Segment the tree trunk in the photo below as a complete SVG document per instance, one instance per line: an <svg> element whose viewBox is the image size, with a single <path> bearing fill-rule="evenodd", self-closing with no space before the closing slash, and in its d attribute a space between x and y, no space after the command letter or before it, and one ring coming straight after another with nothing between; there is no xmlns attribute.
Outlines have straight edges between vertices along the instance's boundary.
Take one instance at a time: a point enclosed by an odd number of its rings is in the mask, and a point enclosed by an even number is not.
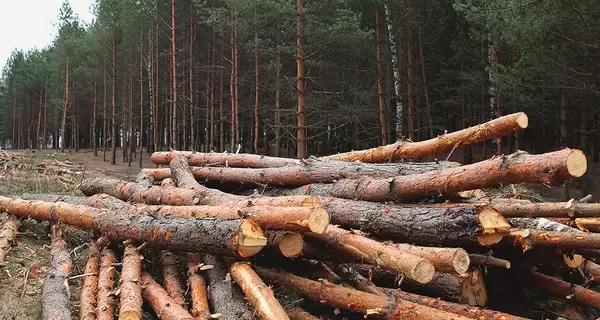
<svg viewBox="0 0 600 320"><path fill-rule="evenodd" d="M306 100L305 93L306 83L304 65L304 57L303 38L304 30L303 17L304 13L303 4L303 0L297 0L297 57L296 55L297 63L297 100L298 106L297 121L298 125L297 132L297 158L303 159L308 157L308 150L306 112Z"/></svg>
<svg viewBox="0 0 600 320"><path fill-rule="evenodd" d="M160 83L159 76L160 72L159 65L160 60L159 49L159 23L158 10L156 10L155 15L155 27L156 25L155 34L155 44L156 48L155 57L155 69L156 77L154 94L155 92L155 110L154 114L155 118L155 123L153 135L154 141L154 148L155 152L159 150L160 146L159 133L159 121L160 117L159 110L159 102L160 98L159 91Z"/></svg>
<svg viewBox="0 0 600 320"><path fill-rule="evenodd" d="M448 300L472 306L479 306L483 307L487 306L488 300L487 291L482 273L477 269L475 269L462 276L439 272L436 273L431 282L426 285L417 284L419 290L436 297L440 297Z"/></svg>
<svg viewBox="0 0 600 320"><path fill-rule="evenodd" d="M190 142L191 150L196 150L195 114L194 93L193 81L194 67L194 59L193 50L196 33L194 18L195 14L196 14L194 1L192 0L190 3L190 20L189 43L189 94L190 114L189 112L190 120L190 134L191 140Z"/></svg>
<svg viewBox="0 0 600 320"><path fill-rule="evenodd" d="M560 88L560 140L561 146L565 147L568 146L568 108L569 108L567 99L564 88ZM566 46L566 40L563 36L561 39L561 59L564 60L564 53Z"/></svg>
<svg viewBox="0 0 600 320"><path fill-rule="evenodd" d="M391 12L388 3L384 1L384 8L388 34L388 39L390 43L389 47L391 56L394 82L394 92L395 96L394 98L396 109L396 140L401 142L403 133L403 107L401 93L401 81L400 68L397 50L397 45L395 37L395 31L393 27Z"/></svg>
<svg viewBox="0 0 600 320"><path fill-rule="evenodd" d="M357 161L373 163L388 162L395 160L420 158L451 150L459 147L478 143L490 139L508 134L514 131L527 128L528 124L528 118L523 112L513 114L501 117L485 123L424 141L411 143L402 141L387 145L371 149L343 153L324 157L333 160L351 161L352 162Z"/></svg>
<svg viewBox="0 0 600 320"><path fill-rule="evenodd" d="M168 320L195 320L184 308L177 304L159 284L146 272L142 272L141 278L142 292L144 299L148 301L155 313L160 316L161 319Z"/></svg>
<svg viewBox="0 0 600 320"><path fill-rule="evenodd" d="M286 313L288 317L292 320L318 320L320 319L298 307L293 307L295 308L290 308L286 309Z"/></svg>
<svg viewBox="0 0 600 320"><path fill-rule="evenodd" d="M94 77L94 90L92 118L92 124L91 128L92 132L92 141L94 156L97 157L98 155L97 141L96 120L97 109L98 95L98 86L97 79L98 78Z"/></svg>
<svg viewBox="0 0 600 320"><path fill-rule="evenodd" d="M143 83L143 34L142 23L140 23L140 49L139 72L139 77L140 91L139 95L140 101L140 113L139 118L140 116L139 137L139 167L142 168L143 166L143 150L144 124L143 126L144 120L144 113L143 111L144 107L144 103L143 96L144 98Z"/></svg>
<svg viewBox="0 0 600 320"><path fill-rule="evenodd" d="M415 107L413 94L414 82L413 59L413 24L412 17L413 5L412 0L407 0L407 20L406 24L407 30L406 29L407 35L407 97L408 125L409 141L415 141L414 134L414 111Z"/></svg>
<svg viewBox="0 0 600 320"><path fill-rule="evenodd" d="M176 45L176 35L175 31L176 27L175 20L175 8L176 0L171 0L171 64L172 80L171 78L172 92L172 101L173 105L172 110L172 118L171 147L177 149L179 148L178 139L177 134L178 136L177 111L177 78Z"/></svg>
<svg viewBox="0 0 600 320"><path fill-rule="evenodd" d="M116 36L116 29L115 22L113 22L112 31L112 66L111 70L112 78L112 95L111 99L112 109L111 134L111 146L112 150L111 155L111 164L114 165L116 164L116 158L117 136L118 136L117 131L116 101L116 83L117 79L116 64L116 53L117 49Z"/></svg>
<svg viewBox="0 0 600 320"><path fill-rule="evenodd" d="M138 251L138 248L133 244L129 242L126 242L122 263L121 274L119 282L120 284L120 295L119 319L142 319L142 288L140 282L141 276L142 262L143 258Z"/></svg>
<svg viewBox="0 0 600 320"><path fill-rule="evenodd" d="M50 250L51 258L51 265L45 278L41 294L42 316L44 320L71 320L71 315L69 305L69 299L68 278L73 265L69 252L67 240L63 230L58 224L51 224L51 246Z"/></svg>
<svg viewBox="0 0 600 320"><path fill-rule="evenodd" d="M506 260L497 258L489 255L477 254L469 254L469 257L471 266L491 266L509 269L511 268L511 262Z"/></svg>
<svg viewBox="0 0 600 320"><path fill-rule="evenodd" d="M376 13L376 24L377 58L377 80L378 90L379 112L380 123L381 133L382 145L386 145L388 140L387 133L387 121L385 111L385 102L383 82L383 74L382 53L381 44L382 42L380 33L381 25L380 10L378 5L375 9Z"/></svg>
<svg viewBox="0 0 600 320"><path fill-rule="evenodd" d="M497 75L499 73L500 55L500 43L496 37L493 42L494 52L494 70ZM494 86L495 99L496 105L495 116L499 119L502 115L502 96L499 88ZM498 137L496 141L496 147L498 155L503 154L503 148L502 137Z"/></svg>
<svg viewBox="0 0 600 320"><path fill-rule="evenodd" d="M42 114L43 110L42 106L42 102L43 96L42 98L43 88L43 81L40 82L39 100L38 111L37 126L35 144L34 148L37 149L43 148L44 147L40 147L40 143L41 137L40 138L41 128Z"/></svg>
<svg viewBox="0 0 600 320"><path fill-rule="evenodd" d="M253 313L249 311L245 304L243 295L239 289L233 285L226 265L221 261L219 257L213 255L205 254L203 257L204 264L212 266L212 269L205 270L209 285L210 304L214 313L218 313L222 314L221 320L249 320L254 319Z"/></svg>
<svg viewBox="0 0 600 320"><path fill-rule="evenodd" d="M80 295L80 303L79 320L95 320L96 318L97 295L98 291L98 279L100 256L100 250L96 241L91 241L88 248L88 259L83 272L84 276Z"/></svg>
<svg viewBox="0 0 600 320"><path fill-rule="evenodd" d="M430 138L435 138L432 116L431 105L430 97L428 91L428 84L426 75L424 55L423 52L423 43L421 30L417 32L419 44L419 53L421 65L421 69L423 85L424 96L426 105L427 118L429 130ZM467 128L464 125L463 128Z"/></svg>
<svg viewBox="0 0 600 320"><path fill-rule="evenodd" d="M260 152L258 150L259 144L259 79L260 67L259 63L258 42L258 31L255 31L254 51L255 59L255 94L254 117L254 132L253 151L256 155ZM256 19L257 11L255 7L254 12L254 16L255 28L256 26Z"/></svg>
<svg viewBox="0 0 600 320"><path fill-rule="evenodd" d="M275 157L281 157L281 131L282 127L281 122L281 67L282 69L281 60L281 24L278 20L276 27L276 54L275 77Z"/></svg>
<svg viewBox="0 0 600 320"><path fill-rule="evenodd" d="M208 299L207 284L202 275L198 273L199 266L203 265L200 253L194 253L188 252L187 255L188 279L188 283L190 295L190 300L191 304L190 313L196 320L207 320L211 319L211 314L209 308Z"/></svg>
<svg viewBox="0 0 600 320"><path fill-rule="evenodd" d="M61 125L61 131L59 139L60 147L63 154L66 141L66 124L67 112L69 104L69 57L67 54L66 58L65 73L65 98L63 106L62 120Z"/></svg>
<svg viewBox="0 0 600 320"><path fill-rule="evenodd" d="M164 288L175 303L181 306L186 310L186 303L184 293L184 289L182 284L179 278L179 272L178 268L177 257L172 253L166 250L163 250L160 257L162 269L163 277L163 282Z"/></svg>
<svg viewBox="0 0 600 320"><path fill-rule="evenodd" d="M42 132L43 149L47 149L47 86L45 80L43 81L44 91L44 99L43 110L44 108L43 117L43 134Z"/></svg>
<svg viewBox="0 0 600 320"><path fill-rule="evenodd" d="M236 116L235 91L235 34L235 24L234 11L231 14L231 38L231 59L230 82L230 91L231 113L230 141L230 148L231 152L235 152L237 138L236 133L237 124L235 114Z"/></svg>
<svg viewBox="0 0 600 320"><path fill-rule="evenodd" d="M236 126L235 128L236 132L235 137L236 135L236 146L243 142L241 138L240 132L239 109L239 58L237 38L237 15L234 11L234 29L233 27L234 35L233 39L234 41L233 49L234 47L234 87L235 109L235 122Z"/></svg>
<svg viewBox="0 0 600 320"><path fill-rule="evenodd" d="M103 72L103 129L102 134L103 156L103 161L106 161L106 155L108 140L109 136L107 132L108 129L107 124L107 83L106 60L106 55L104 55Z"/></svg>
<svg viewBox="0 0 600 320"><path fill-rule="evenodd" d="M461 248L448 248L426 247L422 247L405 244L394 244L395 247L404 252L426 259L432 263L436 271L452 273L455 273L459 275L464 275L468 270L470 263L469 256L465 250Z"/></svg>

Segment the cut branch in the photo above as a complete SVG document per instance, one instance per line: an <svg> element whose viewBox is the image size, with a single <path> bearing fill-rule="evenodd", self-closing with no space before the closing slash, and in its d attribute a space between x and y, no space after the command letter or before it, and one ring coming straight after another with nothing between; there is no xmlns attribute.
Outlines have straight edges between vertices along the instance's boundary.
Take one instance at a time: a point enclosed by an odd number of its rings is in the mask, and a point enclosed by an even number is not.
<svg viewBox="0 0 600 320"><path fill-rule="evenodd" d="M522 246L524 252L528 251L535 247L563 247L577 249L600 249L600 234L563 232L549 231L543 231L531 229L514 229L508 234L511 238Z"/></svg>
<svg viewBox="0 0 600 320"><path fill-rule="evenodd" d="M207 286L202 275L199 274L197 269L201 262L201 255L198 253L187 253L188 263L187 262L188 270L188 282L190 294L190 301L192 306L190 312L195 320L207 320L211 319L211 316L208 303L208 299Z"/></svg>
<svg viewBox="0 0 600 320"><path fill-rule="evenodd" d="M120 297L119 320L123 319L142 320L142 308L141 277L141 272L143 256L139 253L137 248L133 243L126 241L122 263L120 282Z"/></svg>
<svg viewBox="0 0 600 320"><path fill-rule="evenodd" d="M510 261L494 257L489 255L477 254L469 254L470 262L472 266L477 266L481 265L486 266L491 266L509 269L512 267Z"/></svg>
<svg viewBox="0 0 600 320"><path fill-rule="evenodd" d="M469 267L470 261L468 253L463 248L446 248L424 247L415 246L407 244L394 244L398 249L407 253L426 259L432 263L437 271L455 273L462 275L466 273Z"/></svg>
<svg viewBox="0 0 600 320"><path fill-rule="evenodd" d="M143 272L141 277L142 285L142 293L145 300L149 302L156 314L160 316L160 319L169 320L192 320L194 319L182 306L175 302L161 286L157 283L154 280L147 272Z"/></svg>
<svg viewBox="0 0 600 320"><path fill-rule="evenodd" d="M169 251L163 250L161 253L161 263L163 275L163 280L164 288L172 299L176 303L183 307L185 310L186 305L183 286L179 278L179 273L177 263L177 259L175 255Z"/></svg>
<svg viewBox="0 0 600 320"><path fill-rule="evenodd" d="M69 250L65 234L61 227L57 224L51 224L51 247L50 251L51 257L51 265L44 282L41 295L42 311L42 316L44 320L71 320L71 315L69 305L69 298L68 277L73 265L72 261L69 254Z"/></svg>

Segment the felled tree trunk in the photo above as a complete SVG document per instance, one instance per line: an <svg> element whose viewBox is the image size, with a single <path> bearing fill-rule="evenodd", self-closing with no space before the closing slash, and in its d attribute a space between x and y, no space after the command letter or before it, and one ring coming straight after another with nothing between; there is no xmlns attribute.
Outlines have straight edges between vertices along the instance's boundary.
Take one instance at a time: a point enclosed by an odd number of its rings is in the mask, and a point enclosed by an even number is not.
<svg viewBox="0 0 600 320"><path fill-rule="evenodd" d="M98 279L100 256L100 250L96 241L91 241L88 248L88 259L85 267L83 271L85 275L83 278L83 282L80 295L80 308L79 310L80 320L95 320L96 318L97 295L98 291Z"/></svg>
<svg viewBox="0 0 600 320"><path fill-rule="evenodd" d="M248 257L255 254L266 245L266 240L260 227L251 220L243 219L185 219L162 216L124 214L104 209L98 209L80 205L73 205L61 202L54 203L38 201L30 201L0 197L0 209L17 216L30 217L37 220L61 222L75 226L93 230L101 233L112 240L119 241L130 239L141 243L146 242L154 247L167 249L187 251L203 251L233 256Z"/></svg>
<svg viewBox="0 0 600 320"><path fill-rule="evenodd" d="M412 320L445 319L464 320L468 318L420 305L404 300L398 299L394 301L388 297L368 293L328 283L326 284L293 275L289 273L260 267L256 267L256 271L262 278L293 290L301 295L327 304L336 307L349 310L367 315L376 316L380 316L385 319L403 319Z"/></svg>
<svg viewBox="0 0 600 320"><path fill-rule="evenodd" d="M288 258L295 258L301 255L303 250L304 244L304 240L302 235L298 233L292 232L272 230L268 230L264 233L267 239L267 246L277 247L282 255Z"/></svg>
<svg viewBox="0 0 600 320"><path fill-rule="evenodd" d="M329 226L326 232L322 234L307 233L306 236L322 241L351 256L357 259L361 259L370 264L376 265L380 267L406 276L420 283L428 283L432 278L436 268L427 260L405 252L398 249L392 245L382 243L368 238L359 234L348 231L334 226Z"/></svg>
<svg viewBox="0 0 600 320"><path fill-rule="evenodd" d="M413 142L399 141L395 143L367 150L355 151L339 154L329 156L324 158L333 160L352 161L359 161L367 163L379 163L402 159L413 159L433 155L459 147L475 144L487 140L503 136L515 131L527 128L528 124L528 119L525 113L520 112L513 114L501 117L479 125L420 142Z"/></svg>
<svg viewBox="0 0 600 320"><path fill-rule="evenodd" d="M20 226L20 220L11 217L7 217L4 221L4 223L0 232L0 267L6 265L5 258L8 251L12 245L16 243L16 238L17 232Z"/></svg>
<svg viewBox="0 0 600 320"><path fill-rule="evenodd" d="M223 316L218 319L227 320L250 320L254 319L253 314L246 307L243 295L239 289L233 285L231 279L228 275L228 268L217 256L207 254L203 256L203 264L212 266L211 269L206 270L206 274L210 288L209 290L210 304L214 313L218 313Z"/></svg>
<svg viewBox="0 0 600 320"><path fill-rule="evenodd" d="M73 265L70 256L67 241L64 232L58 224L51 224L51 265L45 278L41 296L42 310L42 316L44 320L70 320L71 318L69 303L68 277Z"/></svg>
<svg viewBox="0 0 600 320"><path fill-rule="evenodd" d="M151 160L156 164L168 165L172 159L178 156L184 156L189 160L189 164L195 166L224 166L246 168L260 168L281 167L289 165L296 165L300 163L300 160L266 156L251 154L213 153L214 152L207 153L184 151L171 151L169 152L156 152L151 155Z"/></svg>
<svg viewBox="0 0 600 320"><path fill-rule="evenodd" d="M201 255L198 253L187 253L188 263L187 261L188 271L188 281L191 305L190 314L197 320L207 320L211 319L211 315L208 303L208 295L206 282L201 274L199 274L199 266L202 262Z"/></svg>
<svg viewBox="0 0 600 320"><path fill-rule="evenodd" d="M294 189L278 189L278 195L305 195L328 196L350 199L358 199L372 201L391 201L404 202L428 196L449 195L460 191L484 188L491 188L514 183L537 183L547 185L560 185L567 179L581 177L587 170L586 156L580 150L564 149L559 151L538 155L530 155L522 150L507 156L500 156L484 161L459 167L385 179L366 178L341 180L331 184L312 184Z"/></svg>
<svg viewBox="0 0 600 320"><path fill-rule="evenodd" d="M175 302L161 286L147 273L143 272L141 276L142 293L145 300L149 302L156 314L160 316L161 319L168 320L192 320L194 319L182 306Z"/></svg>
<svg viewBox="0 0 600 320"><path fill-rule="evenodd" d="M373 164L354 162L334 161L311 159L303 163L281 167L256 169L248 168L213 167L193 167L191 170L195 178L200 181L212 181L228 183L240 183L250 185L297 186L314 183L328 183L343 179L356 179L364 177L379 178L389 178L398 176L422 173L435 170L457 167L457 163L450 162L430 163L407 163ZM155 169L143 169L143 172L157 180L161 180L172 177L171 169L166 168L159 168Z"/></svg>
<svg viewBox="0 0 600 320"><path fill-rule="evenodd" d="M96 314L96 320L112 320L114 317L114 305L115 285L114 283L116 271L114 265L117 261L115 253L111 249L105 248L102 250L98 278L98 290Z"/></svg>
<svg viewBox="0 0 600 320"><path fill-rule="evenodd" d="M264 284L264 283L248 263L240 262L234 262L229 268L232 279L240 286L253 306L258 317L264 320L282 320L289 319L285 311L275 297L272 289Z"/></svg>
<svg viewBox="0 0 600 320"><path fill-rule="evenodd" d="M119 319L123 319L142 320L142 309L141 274L143 256L138 252L138 248L133 244L126 241L122 263L120 282L120 298Z"/></svg>
<svg viewBox="0 0 600 320"><path fill-rule="evenodd" d="M185 309L186 305L183 286L179 278L179 273L177 263L177 259L175 255L169 251L163 250L161 253L161 261L163 276L163 282L164 288L172 299L181 306Z"/></svg>
<svg viewBox="0 0 600 320"><path fill-rule="evenodd" d="M461 275L465 274L469 267L470 261L468 253L463 248L448 248L426 247L415 246L407 244L394 244L398 249L413 255L421 257L431 262L437 271L455 273Z"/></svg>
<svg viewBox="0 0 600 320"><path fill-rule="evenodd" d="M516 218L519 217L536 218L538 217L553 218L600 217L600 203L583 203L571 200L567 202L545 203L525 203L510 201L512 202L493 202L489 205L507 218L512 217Z"/></svg>

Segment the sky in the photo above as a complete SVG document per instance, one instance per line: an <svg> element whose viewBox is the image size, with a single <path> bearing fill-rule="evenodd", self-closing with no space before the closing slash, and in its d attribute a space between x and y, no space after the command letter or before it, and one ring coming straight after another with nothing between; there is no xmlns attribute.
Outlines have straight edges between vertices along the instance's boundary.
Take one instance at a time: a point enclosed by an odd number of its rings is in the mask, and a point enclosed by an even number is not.
<svg viewBox="0 0 600 320"><path fill-rule="evenodd" d="M57 31L56 25L63 0L0 0L0 70L4 67L12 51L17 48L25 51L34 47L43 48L51 43ZM94 0L69 0L74 13L82 20L89 23L92 19L91 6Z"/></svg>

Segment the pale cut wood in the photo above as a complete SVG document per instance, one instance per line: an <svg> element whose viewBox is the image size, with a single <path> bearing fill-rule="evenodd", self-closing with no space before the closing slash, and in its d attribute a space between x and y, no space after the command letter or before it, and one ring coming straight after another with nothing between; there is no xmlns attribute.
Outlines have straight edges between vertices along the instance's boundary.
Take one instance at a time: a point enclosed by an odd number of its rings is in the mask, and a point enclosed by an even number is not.
<svg viewBox="0 0 600 320"><path fill-rule="evenodd" d="M470 259L468 254L463 248L443 248L429 247L415 246L407 244L394 244L398 249L413 255L421 257L431 262L435 266L436 271L456 273L457 274L462 275L466 273L470 264Z"/></svg>
<svg viewBox="0 0 600 320"><path fill-rule="evenodd" d="M292 232L271 230L267 230L265 233L267 240L267 246L272 246L278 248L282 255L288 258L295 258L301 255L304 245L304 240L302 235L298 233Z"/></svg>

